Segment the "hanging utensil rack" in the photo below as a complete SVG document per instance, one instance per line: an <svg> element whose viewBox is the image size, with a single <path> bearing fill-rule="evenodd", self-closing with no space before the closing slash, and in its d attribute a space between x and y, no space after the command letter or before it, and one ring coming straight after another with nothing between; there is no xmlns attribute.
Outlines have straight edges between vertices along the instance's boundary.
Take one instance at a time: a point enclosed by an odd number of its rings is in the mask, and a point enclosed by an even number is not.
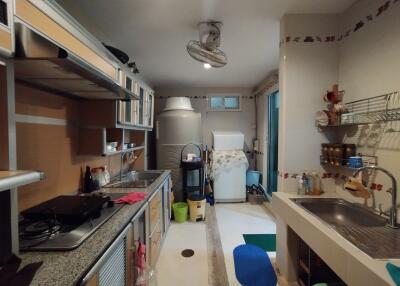
<svg viewBox="0 0 400 286"><path fill-rule="evenodd" d="M377 123L392 121L396 121L400 120L400 91L396 91L390 93L378 96L368 98L351 102L345 104L347 112L340 115L340 119L336 122L327 126L338 126L357 125Z"/></svg>

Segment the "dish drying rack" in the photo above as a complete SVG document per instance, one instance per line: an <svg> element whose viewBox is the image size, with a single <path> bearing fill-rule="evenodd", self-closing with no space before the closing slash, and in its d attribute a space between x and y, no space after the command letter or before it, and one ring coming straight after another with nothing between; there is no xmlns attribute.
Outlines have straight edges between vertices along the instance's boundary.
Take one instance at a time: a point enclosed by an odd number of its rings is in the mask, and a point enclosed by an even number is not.
<svg viewBox="0 0 400 286"><path fill-rule="evenodd" d="M378 123L392 121L396 121L400 120L400 91L396 91L391 93L355 101L347 103L345 105L347 112L340 115L336 122L332 122L327 126L336 126L357 125Z"/></svg>

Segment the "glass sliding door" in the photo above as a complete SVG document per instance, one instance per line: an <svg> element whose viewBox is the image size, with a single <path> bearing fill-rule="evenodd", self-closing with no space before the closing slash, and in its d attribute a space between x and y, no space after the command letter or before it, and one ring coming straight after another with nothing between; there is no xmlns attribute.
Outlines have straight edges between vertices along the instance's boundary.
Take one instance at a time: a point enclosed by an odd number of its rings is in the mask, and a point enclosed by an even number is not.
<svg viewBox="0 0 400 286"><path fill-rule="evenodd" d="M267 147L267 192L269 196L272 196L272 192L277 192L278 166L278 139L279 117L279 93L280 92L276 91L268 97L268 122L267 126L268 130Z"/></svg>

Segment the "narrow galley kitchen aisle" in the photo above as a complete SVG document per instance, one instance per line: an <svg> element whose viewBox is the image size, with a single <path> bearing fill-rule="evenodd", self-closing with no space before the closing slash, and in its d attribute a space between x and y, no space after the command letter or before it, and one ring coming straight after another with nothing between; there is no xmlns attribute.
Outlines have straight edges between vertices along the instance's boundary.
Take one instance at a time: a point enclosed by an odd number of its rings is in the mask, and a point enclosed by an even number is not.
<svg viewBox="0 0 400 286"><path fill-rule="evenodd" d="M275 251L275 241L276 229L275 220L273 216L264 205L254 205L247 203L231 203L229 204L216 204L215 208L217 221L224 255L227 274L230 286L238 286L242 285L236 280L233 254L233 250L238 246L242 244L255 244L260 247L272 251L268 251L268 256L270 257L272 264L274 264L276 255ZM271 235L273 241L266 241L266 235Z"/></svg>
<svg viewBox="0 0 400 286"><path fill-rule="evenodd" d="M172 223L160 254L156 267L157 285L162 286L184 285L199 286L210 285L214 286L241 285L236 279L233 255L233 248L246 243L244 235L247 235L247 243L252 243L251 239L252 235L276 234L275 220L273 216L264 205L252 205L248 203L223 203L212 206L207 205L206 222L195 222L187 221L183 223ZM181 252L186 249L195 251L192 257L184 257ZM275 252L271 250L268 254L273 264L275 259Z"/></svg>

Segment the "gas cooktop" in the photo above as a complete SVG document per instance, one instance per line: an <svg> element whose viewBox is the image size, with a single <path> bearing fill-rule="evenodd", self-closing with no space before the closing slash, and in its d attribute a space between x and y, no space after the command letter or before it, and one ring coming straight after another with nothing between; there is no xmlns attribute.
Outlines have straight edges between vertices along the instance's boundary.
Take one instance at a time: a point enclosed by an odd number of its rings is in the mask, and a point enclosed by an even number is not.
<svg viewBox="0 0 400 286"><path fill-rule="evenodd" d="M20 251L46 251L69 250L76 248L122 207L122 205L114 205L109 196L94 194L88 195L60 196L22 212L22 219L19 224Z"/></svg>

